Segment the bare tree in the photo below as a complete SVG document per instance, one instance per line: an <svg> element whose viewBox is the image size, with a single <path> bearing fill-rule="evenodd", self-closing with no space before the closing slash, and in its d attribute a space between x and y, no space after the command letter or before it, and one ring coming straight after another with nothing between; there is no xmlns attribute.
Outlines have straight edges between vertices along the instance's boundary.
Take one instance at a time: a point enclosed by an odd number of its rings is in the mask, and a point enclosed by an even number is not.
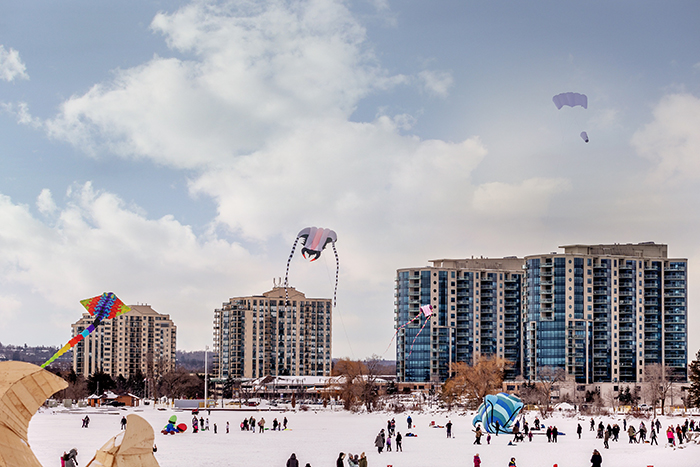
<svg viewBox="0 0 700 467"><path fill-rule="evenodd" d="M169 398L195 398L203 396L204 388L203 379L191 374L184 368L180 367L175 370L165 374L160 378L158 387L159 393L164 395Z"/></svg>
<svg viewBox="0 0 700 467"><path fill-rule="evenodd" d="M673 370L669 366L658 364L650 364L645 366L644 372L645 388L645 395L652 403L655 414L657 404L660 400L662 413L663 414L665 410L665 402L667 397L671 394Z"/></svg>
<svg viewBox="0 0 700 467"><path fill-rule="evenodd" d="M618 408L620 404L620 400L619 395L615 394L615 391L611 388L604 394L606 403L611 407L613 413L617 413Z"/></svg>
<svg viewBox="0 0 700 467"><path fill-rule="evenodd" d="M549 412L551 402L552 392L556 384L566 379L566 373L565 368L549 366L544 366L537 369L538 386L543 396L541 408L541 412L543 416L546 416Z"/></svg>
<svg viewBox="0 0 700 467"><path fill-rule="evenodd" d="M343 400L345 409L349 410L355 407L361 399L361 388L359 384L363 374L367 371L363 362L346 359L341 359L337 361L332 370L332 376L340 376L339 387L339 397Z"/></svg>
<svg viewBox="0 0 700 467"><path fill-rule="evenodd" d="M470 366L463 362L452 363L451 370L454 375L443 386L441 394L442 399L450 406L461 399L465 399L466 404L472 407L478 406L483 400L485 396L499 391L502 387L505 367L511 363L506 360L496 357L481 357L474 365Z"/></svg>
<svg viewBox="0 0 700 467"><path fill-rule="evenodd" d="M375 408L379 395L379 387L377 383L377 377L381 374L384 364L380 357L377 355L373 355L364 361L364 368L366 371L359 380L361 398L367 410L370 412Z"/></svg>
<svg viewBox="0 0 700 467"><path fill-rule="evenodd" d="M541 405L544 398L542 392L536 384L532 383L524 383L519 390L518 395L524 404L529 405Z"/></svg>

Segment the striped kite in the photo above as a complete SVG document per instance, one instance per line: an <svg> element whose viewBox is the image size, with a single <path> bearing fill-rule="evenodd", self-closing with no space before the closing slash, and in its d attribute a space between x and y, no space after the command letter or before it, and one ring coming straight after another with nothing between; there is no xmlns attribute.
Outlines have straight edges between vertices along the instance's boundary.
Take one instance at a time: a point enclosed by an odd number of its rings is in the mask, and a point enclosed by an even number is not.
<svg viewBox="0 0 700 467"><path fill-rule="evenodd" d="M75 336L40 367L44 368L50 364L59 357L72 348L95 330L103 320L112 318L128 312L132 309L127 306L112 292L105 292L102 295L79 301L95 319L89 326L80 333Z"/></svg>
<svg viewBox="0 0 700 467"><path fill-rule="evenodd" d="M333 297L333 306L336 307L336 300L339 271L339 260L335 244L337 240L337 234L332 230L323 228L311 227L307 227L298 233L293 245L288 259L284 282L285 292L285 307L288 301L288 291L287 293L289 268L299 239L303 239L304 245L302 249L302 256L305 258L309 257L311 262L317 260L328 244L331 244L336 260L336 270L335 285Z"/></svg>

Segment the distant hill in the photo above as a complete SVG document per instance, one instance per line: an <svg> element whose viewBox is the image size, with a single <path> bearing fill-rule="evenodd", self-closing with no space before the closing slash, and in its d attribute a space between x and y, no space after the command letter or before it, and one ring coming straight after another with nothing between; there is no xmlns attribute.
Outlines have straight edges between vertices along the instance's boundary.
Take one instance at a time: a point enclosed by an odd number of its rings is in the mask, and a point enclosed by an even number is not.
<svg viewBox="0 0 700 467"><path fill-rule="evenodd" d="M41 365L49 359L60 347L40 346L35 347L24 345L25 346L6 345L0 344L0 361L12 360L32 363L37 365ZM55 361L60 364L63 363L72 364L72 351L68 351Z"/></svg>
<svg viewBox="0 0 700 467"><path fill-rule="evenodd" d="M176 362L177 366L182 367L191 372L198 372L203 373L205 369L204 360L205 351L188 351L176 350ZM212 351L207 351L207 363L208 369L211 373L213 366L213 359L214 355Z"/></svg>

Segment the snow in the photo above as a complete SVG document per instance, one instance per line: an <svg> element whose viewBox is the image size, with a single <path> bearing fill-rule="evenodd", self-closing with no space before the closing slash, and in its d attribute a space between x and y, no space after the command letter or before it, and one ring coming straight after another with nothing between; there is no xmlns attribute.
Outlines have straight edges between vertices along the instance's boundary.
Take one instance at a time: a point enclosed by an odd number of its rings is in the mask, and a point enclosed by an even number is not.
<svg viewBox="0 0 700 467"><path fill-rule="evenodd" d="M532 441L509 446L512 435L493 436L491 444L475 446L471 423L473 415L441 412L425 413L354 413L320 408L315 411L233 410L212 410L210 416L203 410L200 415L210 420L211 432L191 433L191 412L172 409L158 410L151 405L137 408L116 408L43 409L33 417L29 427L29 440L33 450L44 467L58 466L60 455L71 448L77 448L79 465L85 466L97 449L119 432L121 416L136 413L148 421L156 431L157 459L161 467L192 466L258 466L284 467L291 453L296 453L302 467L308 462L314 467L333 466L339 452L366 453L369 467L387 466L400 467L470 467L475 453L479 453L484 467L507 466L511 456L516 458L518 467L548 467L556 464L560 467L588 467L593 448L602 453L604 467L679 467L700 465L700 446L695 444L684 445L682 449L666 447L665 429L668 424L681 424L685 419L681 417L661 417L662 431L658 438L660 446L629 444L626 433L621 433L619 443L611 442L608 451L589 429L590 418L580 418L557 414L543 422L555 426L567 435L560 436L558 444L548 444L544 435L535 435ZM378 454L374 445L374 438L390 418L395 418L397 430L403 435L403 452L386 452ZM251 415L258 419L265 417L267 427L271 427L274 417L280 421L287 416L289 431L242 432L239 427L241 421ZM178 415L178 423L188 423L188 432L175 435L164 435L159 432L172 414ZM443 426L448 420L452 420L454 437L447 440L445 429L428 427L431 421ZM617 423L622 427L622 416L595 417L596 423ZM410 414L413 419L416 438L406 437L406 417ZM87 413L90 417L90 426L86 429L81 428L81 420ZM580 422L584 430L581 441L576 436L576 424ZM526 417L532 427L536 413L528 413ZM637 428L641 420L627 419ZM225 433L226 420L230 422L230 434ZM218 424L218 435L213 432L213 423Z"/></svg>

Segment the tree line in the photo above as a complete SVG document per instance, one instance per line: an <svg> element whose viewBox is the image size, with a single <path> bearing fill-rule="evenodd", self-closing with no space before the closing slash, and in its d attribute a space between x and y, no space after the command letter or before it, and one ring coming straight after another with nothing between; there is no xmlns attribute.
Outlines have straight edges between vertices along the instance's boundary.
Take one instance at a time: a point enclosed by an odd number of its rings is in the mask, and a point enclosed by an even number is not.
<svg viewBox="0 0 700 467"><path fill-rule="evenodd" d="M138 369L129 379L121 375L115 378L108 374L99 371L86 378L77 374L65 364L49 367L49 370L68 381L68 388L58 393L56 397L76 400L107 391L118 393L130 393L142 398L204 398L204 374L191 372L180 364L175 370L149 378ZM339 359L335 361L331 375L340 377L337 386L333 388L333 395L342 401L345 409L374 411L388 404L400 411L401 404L391 398L399 392L395 383L381 383L379 377L392 370L383 359L375 355L364 360ZM476 409L488 394L494 394L503 390L504 372L510 362L498 357L482 357L472 365L462 362L452 363L449 379L440 386L435 398L450 409L456 407ZM658 405L664 412L666 400L673 390L674 376L672 369L658 364L645 366L644 383L625 385L621 382L619 391L601 395L599 391L587 391L572 403L601 407L607 405L614 408L619 405L637 405L642 398L652 403L655 410ZM564 368L543 367L538 370L537 381L521 383L517 394L525 404L537 405L544 414L549 411L553 393L559 384L567 380ZM688 385L684 387L684 402L687 407L700 407L700 350L688 367ZM254 390L243 388L240 379L229 378L223 385L223 398L232 398L235 393L242 399L255 398ZM330 392L323 397L331 397Z"/></svg>

